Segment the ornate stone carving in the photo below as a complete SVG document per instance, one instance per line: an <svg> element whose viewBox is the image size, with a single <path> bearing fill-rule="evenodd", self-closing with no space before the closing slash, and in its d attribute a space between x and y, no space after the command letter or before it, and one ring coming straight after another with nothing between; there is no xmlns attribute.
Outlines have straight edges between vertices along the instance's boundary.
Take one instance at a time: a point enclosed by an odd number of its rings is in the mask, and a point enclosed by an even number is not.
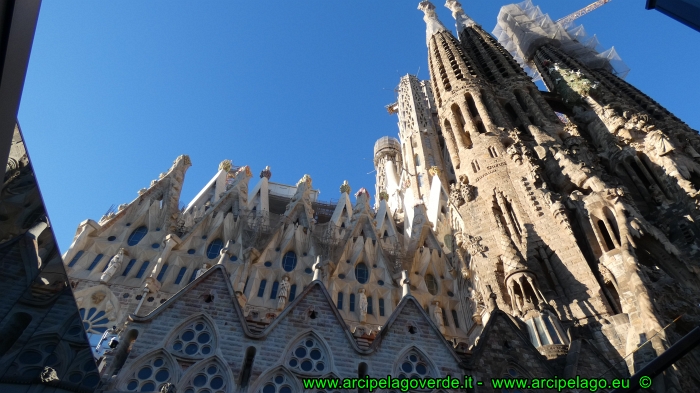
<svg viewBox="0 0 700 393"><path fill-rule="evenodd" d="M218 169L218 170L222 171L221 170L228 172L232 169L233 165L232 161L228 159L225 159L219 164Z"/></svg>
<svg viewBox="0 0 700 393"><path fill-rule="evenodd" d="M177 393L177 391L175 385L171 383L166 383L161 387L160 392L161 393Z"/></svg>
<svg viewBox="0 0 700 393"><path fill-rule="evenodd" d="M267 178L268 180L271 178L272 174L269 166L267 166L261 171L260 176L260 178Z"/></svg>
<svg viewBox="0 0 700 393"><path fill-rule="evenodd" d="M54 381L58 381L59 379L56 371L52 368L47 366L42 371L40 375L40 378L43 383L53 382Z"/></svg>
<svg viewBox="0 0 700 393"><path fill-rule="evenodd" d="M382 200L388 201L389 197L389 194L385 191L381 191L378 196L379 196L379 199Z"/></svg>
<svg viewBox="0 0 700 393"><path fill-rule="evenodd" d="M302 184L306 184L310 189L312 185L312 179L310 175L306 174L296 183L297 187L301 185Z"/></svg>
<svg viewBox="0 0 700 393"><path fill-rule="evenodd" d="M106 298L106 294L102 291L98 291L94 293L93 293L91 297L91 299L94 305L98 305Z"/></svg>
<svg viewBox="0 0 700 393"><path fill-rule="evenodd" d="M365 194L369 200L370 196L369 191L363 187L364 188L360 188L356 194L355 193L356 198L361 197L359 196Z"/></svg>
<svg viewBox="0 0 700 393"><path fill-rule="evenodd" d="M474 256L479 255L486 257L483 253L487 251L486 247L481 244L482 237L478 236L465 235L461 233L455 234L457 245L460 247L466 248L470 255Z"/></svg>
<svg viewBox="0 0 700 393"><path fill-rule="evenodd" d="M246 165L242 167L241 167L236 171L235 176L236 178L241 173L245 173L246 177L250 178L251 176L252 178L252 173L250 167Z"/></svg>
<svg viewBox="0 0 700 393"><path fill-rule="evenodd" d="M461 184L460 187L460 192L462 196L462 198L466 201L473 201L476 197L476 190L474 186L467 184Z"/></svg>
<svg viewBox="0 0 700 393"><path fill-rule="evenodd" d="M437 166L433 166L429 168L429 174L433 176L438 176L441 174L442 170L438 167Z"/></svg>
<svg viewBox="0 0 700 393"><path fill-rule="evenodd" d="M343 193L347 194L349 195L351 191L351 188L347 180L344 180L343 184L340 187L340 192Z"/></svg>
<svg viewBox="0 0 700 393"><path fill-rule="evenodd" d="M672 152L675 148L667 135L660 131L656 130L649 133L646 138L646 145L647 149L655 151L659 156L663 156Z"/></svg>
<svg viewBox="0 0 700 393"><path fill-rule="evenodd" d="M462 195L460 186L457 184L453 184L450 188L450 201L453 205L458 207L464 204L466 202L465 201Z"/></svg>
<svg viewBox="0 0 700 393"><path fill-rule="evenodd" d="M518 145L520 144L515 144L510 145L506 150L506 152L512 161L519 165L522 165L523 161L521 152Z"/></svg>

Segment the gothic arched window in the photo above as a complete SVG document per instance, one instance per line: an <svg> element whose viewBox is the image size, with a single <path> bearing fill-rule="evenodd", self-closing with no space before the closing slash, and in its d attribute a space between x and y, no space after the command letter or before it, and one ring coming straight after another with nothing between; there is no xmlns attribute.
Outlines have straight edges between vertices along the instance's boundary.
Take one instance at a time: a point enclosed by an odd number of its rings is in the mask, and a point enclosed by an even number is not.
<svg viewBox="0 0 700 393"><path fill-rule="evenodd" d="M438 285L437 281L433 275L428 273L425 277L426 286L428 290L429 294L436 295L438 291Z"/></svg>
<svg viewBox="0 0 700 393"><path fill-rule="evenodd" d="M210 243L207 249L207 257L210 259L214 259L218 257L220 252L223 247L223 242L221 239L217 238Z"/></svg>
<svg viewBox="0 0 700 393"><path fill-rule="evenodd" d="M139 243L147 233L149 229L145 226L140 226L133 231L129 237L127 241L128 246L133 246Z"/></svg>
<svg viewBox="0 0 700 393"><path fill-rule="evenodd" d="M303 374L322 374L331 368L330 362L325 346L313 335L308 335L295 343L291 348L290 352L287 356L286 364L290 369Z"/></svg>
<svg viewBox="0 0 700 393"><path fill-rule="evenodd" d="M256 393L291 393L296 391L296 383L294 378L286 372L279 370L259 379L263 382L255 392Z"/></svg>
<svg viewBox="0 0 700 393"><path fill-rule="evenodd" d="M149 392L159 391L164 384L168 382L176 382L171 359L161 351L156 352L156 353L149 355L137 362L135 367L132 368L132 372L123 382L123 390L132 391Z"/></svg>
<svg viewBox="0 0 700 393"><path fill-rule="evenodd" d="M409 379L419 378L436 377L437 374L427 359L419 351L414 348L409 351L399 358L395 366L395 375L400 379L410 378Z"/></svg>
<svg viewBox="0 0 700 393"><path fill-rule="evenodd" d="M192 366L187 373L182 379L183 381L179 390L185 393L221 393L235 391L233 384L229 378L226 366L216 358L215 359L203 361Z"/></svg>
<svg viewBox="0 0 700 393"><path fill-rule="evenodd" d="M367 265L361 262L356 265L355 270L355 276L357 280L360 284L366 284L369 278L369 271Z"/></svg>
<svg viewBox="0 0 700 393"><path fill-rule="evenodd" d="M212 354L217 344L214 330L209 323L200 317L190 322L183 324L177 331L176 335L170 339L170 343L168 347L172 352L189 357L204 357Z"/></svg>
<svg viewBox="0 0 700 393"><path fill-rule="evenodd" d="M284 256L283 259L282 264L285 271L290 272L294 270L297 264L297 258L296 254L292 251L288 251Z"/></svg>

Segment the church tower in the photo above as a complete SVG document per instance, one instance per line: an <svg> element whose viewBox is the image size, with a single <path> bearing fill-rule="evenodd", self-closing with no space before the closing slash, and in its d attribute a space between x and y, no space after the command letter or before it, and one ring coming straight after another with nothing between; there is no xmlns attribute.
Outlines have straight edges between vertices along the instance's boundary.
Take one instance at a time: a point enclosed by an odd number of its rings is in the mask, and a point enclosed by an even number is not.
<svg viewBox="0 0 700 393"><path fill-rule="evenodd" d="M585 146L574 153L560 142L579 135L573 124L565 126L539 96L534 85L502 46L465 14L457 1L447 1L456 19L460 42L438 21L432 3L422 2L419 8L424 11L427 28L430 70L438 108L438 118L445 134L462 192L460 213L464 221L467 247L480 244L479 249L488 249L483 258L472 255L470 264L484 298L494 291L502 308L510 308L512 315L522 315L527 325L530 302L543 304L538 307L543 311L550 305L558 310L558 316L566 325L575 324L587 325L623 313L640 321L631 321L627 345L619 351L624 354L638 345L636 337L651 337L661 329L661 317L654 312L648 290L639 290L646 278L634 269L636 254L629 251L629 234L640 221L629 218L638 210L626 204L616 192L617 181L604 181L594 162L584 162L590 157ZM689 274L688 267L671 257L670 272ZM667 344L658 337L652 352L660 353ZM669 241L660 233L654 242ZM567 211L562 202L572 207L573 212ZM629 365L632 370L639 368L639 363Z"/></svg>

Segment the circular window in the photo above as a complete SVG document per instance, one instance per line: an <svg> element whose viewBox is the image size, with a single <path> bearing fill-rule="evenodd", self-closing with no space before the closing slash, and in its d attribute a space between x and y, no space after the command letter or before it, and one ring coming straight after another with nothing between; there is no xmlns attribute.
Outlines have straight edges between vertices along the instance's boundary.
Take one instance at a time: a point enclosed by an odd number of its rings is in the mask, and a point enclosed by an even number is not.
<svg viewBox="0 0 700 393"><path fill-rule="evenodd" d="M159 246L159 243L153 243L152 246L152 248L157 249L155 248L159 248L160 244Z"/></svg>
<svg viewBox="0 0 700 393"><path fill-rule="evenodd" d="M137 391L144 392L155 391L155 387L167 381L170 377L170 372L163 358L164 357L156 356L136 370L129 380L126 384L126 390L131 391Z"/></svg>
<svg viewBox="0 0 700 393"><path fill-rule="evenodd" d="M321 347L315 338L309 337L297 343L296 347L288 359L287 364L292 368L305 373L321 373L325 371L326 367L326 357Z"/></svg>
<svg viewBox="0 0 700 393"><path fill-rule="evenodd" d="M383 280L379 280L377 281L378 285L383 286L385 284Z"/></svg>
<svg viewBox="0 0 700 393"><path fill-rule="evenodd" d="M310 274L312 273L312 269L311 268L307 268L303 271L305 271L305 273Z"/></svg>
<svg viewBox="0 0 700 393"><path fill-rule="evenodd" d="M186 393L211 393L214 391L218 393L226 389L227 391L225 377L218 364L214 363L211 363L198 370L198 372L189 382L184 385Z"/></svg>
<svg viewBox="0 0 700 393"><path fill-rule="evenodd" d="M399 378L425 378L431 374L426 361L422 357L414 353L412 353L405 357L404 357L398 368Z"/></svg>
<svg viewBox="0 0 700 393"><path fill-rule="evenodd" d="M278 374L255 393L292 393L291 384L286 377L282 374Z"/></svg>
<svg viewBox="0 0 700 393"><path fill-rule="evenodd" d="M207 257L210 259L214 259L218 257L220 252L223 247L223 241L220 239L216 239L210 243L207 249Z"/></svg>
<svg viewBox="0 0 700 393"><path fill-rule="evenodd" d="M108 241L112 241L116 240L116 236L109 236L108 239Z"/></svg>
<svg viewBox="0 0 700 393"><path fill-rule="evenodd" d="M127 241L128 246L133 246L139 243L147 233L148 231L147 227L145 226L140 226L132 232Z"/></svg>
<svg viewBox="0 0 700 393"><path fill-rule="evenodd" d="M191 255L194 254L195 254L196 250L195 252L195 249L190 249L186 252Z"/></svg>
<svg viewBox="0 0 700 393"><path fill-rule="evenodd" d="M264 264L265 267L270 267L272 266L272 262L270 261L266 261Z"/></svg>
<svg viewBox="0 0 700 393"><path fill-rule="evenodd" d="M447 291L447 295L450 297L454 297L454 293L450 291Z"/></svg>
<svg viewBox="0 0 700 393"><path fill-rule="evenodd" d="M290 272L294 270L296 266L297 262L297 258L296 254L292 251L289 251L284 255L282 263L283 267L285 271Z"/></svg>
<svg viewBox="0 0 700 393"><path fill-rule="evenodd" d="M230 257L230 261L237 261L238 259L239 258L235 255L234 255Z"/></svg>
<svg viewBox="0 0 700 393"><path fill-rule="evenodd" d="M340 279L344 279L346 277L345 274L339 274L338 276Z"/></svg>
<svg viewBox="0 0 700 393"><path fill-rule="evenodd" d="M215 347L216 343L214 343L212 331L207 324L201 321L197 321L182 329L176 338L172 342L171 347L173 351L193 357L197 357L211 353L211 348Z"/></svg>
<svg viewBox="0 0 700 393"><path fill-rule="evenodd" d="M364 263L360 263L356 265L355 270L355 276L358 282L362 284L368 283L367 282L369 278L369 271L367 267Z"/></svg>
<svg viewBox="0 0 700 393"><path fill-rule="evenodd" d="M437 281L433 275L428 273L425 277L425 279L426 285L429 293L433 295L436 295L438 291L438 285Z"/></svg>

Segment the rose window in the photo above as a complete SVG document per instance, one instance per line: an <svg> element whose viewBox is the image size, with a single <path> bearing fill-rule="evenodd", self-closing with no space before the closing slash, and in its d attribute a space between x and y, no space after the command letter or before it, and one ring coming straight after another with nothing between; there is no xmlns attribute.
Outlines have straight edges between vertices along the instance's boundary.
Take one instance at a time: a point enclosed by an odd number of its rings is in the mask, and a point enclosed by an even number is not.
<svg viewBox="0 0 700 393"><path fill-rule="evenodd" d="M215 362L211 362L194 375L188 383L184 385L184 393L222 393L232 390L227 385L226 378L224 375L224 369Z"/></svg>
<svg viewBox="0 0 700 393"><path fill-rule="evenodd" d="M97 308L93 307L86 312L86 308L82 308L79 310L82 321L86 332L91 333L96 333L101 334L105 332L109 326L109 319L104 315L106 315L105 311L101 311L97 312Z"/></svg>
<svg viewBox="0 0 700 393"><path fill-rule="evenodd" d="M126 384L126 390L130 391L149 392L159 391L164 383L169 382L171 375L165 360L163 356L156 356L149 361L137 368L132 377Z"/></svg>
<svg viewBox="0 0 700 393"><path fill-rule="evenodd" d="M291 380L281 373L278 373L268 382L259 389L257 393L293 393Z"/></svg>
<svg viewBox="0 0 700 393"><path fill-rule="evenodd" d="M292 347L292 351L288 358L287 365L294 370L309 374L312 373L322 373L329 368L327 358L325 352L319 344L318 340L312 337L307 337L299 342L296 346Z"/></svg>
<svg viewBox="0 0 700 393"><path fill-rule="evenodd" d="M200 320L192 323L180 331L176 338L172 342L171 347L173 352L185 355L191 357L202 357L207 356L213 353L215 346L213 331L209 325L203 321Z"/></svg>
<svg viewBox="0 0 700 393"><path fill-rule="evenodd" d="M418 378L425 378L433 375L427 362L419 355L414 350L403 357L398 364L398 378L403 379L407 378L411 379Z"/></svg>

